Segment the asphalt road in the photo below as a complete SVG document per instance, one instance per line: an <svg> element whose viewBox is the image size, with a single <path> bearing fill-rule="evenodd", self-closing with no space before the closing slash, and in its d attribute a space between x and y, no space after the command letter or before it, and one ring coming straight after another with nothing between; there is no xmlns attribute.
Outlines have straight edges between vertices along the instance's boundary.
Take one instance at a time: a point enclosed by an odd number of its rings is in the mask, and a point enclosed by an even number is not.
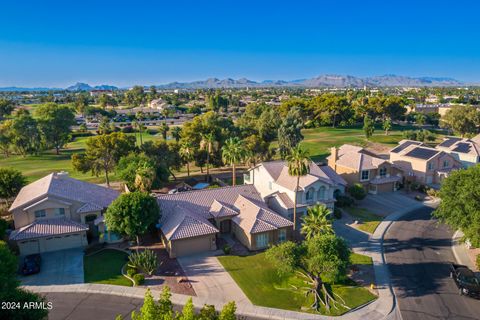
<svg viewBox="0 0 480 320"><path fill-rule="evenodd" d="M453 233L450 229L431 218L432 208L422 208L409 214L400 221L393 223L386 234L384 244L386 259L388 263L395 292L403 320L439 320L444 319L467 320L480 319L480 300L458 295L458 290L454 282L449 276L449 262L455 261L451 246L451 240Z"/></svg>

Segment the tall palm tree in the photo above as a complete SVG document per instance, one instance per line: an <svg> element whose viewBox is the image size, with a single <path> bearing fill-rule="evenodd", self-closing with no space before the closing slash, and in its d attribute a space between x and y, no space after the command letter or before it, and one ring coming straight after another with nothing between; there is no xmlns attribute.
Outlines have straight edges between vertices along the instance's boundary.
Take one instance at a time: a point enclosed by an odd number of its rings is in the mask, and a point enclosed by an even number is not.
<svg viewBox="0 0 480 320"><path fill-rule="evenodd" d="M218 143L213 133L209 133L207 134L202 134L202 136L200 144L200 149L201 149L206 151L206 179L208 182L210 175L209 176L210 157L213 153L218 147Z"/></svg>
<svg viewBox="0 0 480 320"><path fill-rule="evenodd" d="M139 130L140 142L140 146L144 145L143 144L143 140L142 133L143 126L142 122L144 119L145 118L143 112L140 111L136 113L135 117L137 120L137 122Z"/></svg>
<svg viewBox="0 0 480 320"><path fill-rule="evenodd" d="M319 204L308 209L307 214L303 219L303 224L301 228L301 233L304 234L307 239L313 238L315 236L319 234L334 234L331 219L330 220L331 211L324 205Z"/></svg>
<svg viewBox="0 0 480 320"><path fill-rule="evenodd" d="M194 160L194 150L193 146L191 142L185 141L181 146L179 150L180 157L185 161L187 169L187 176L190 176L190 162Z"/></svg>
<svg viewBox="0 0 480 320"><path fill-rule="evenodd" d="M235 186L236 184L236 169L235 165L240 162L244 160L246 155L246 150L242 141L238 137L234 137L226 140L224 145L222 148L222 159L225 163L229 163L232 167L232 185Z"/></svg>
<svg viewBox="0 0 480 320"><path fill-rule="evenodd" d="M153 166L147 163L145 163L137 169L134 184L135 182L135 188L140 191L145 192L150 192L156 175L155 170Z"/></svg>
<svg viewBox="0 0 480 320"><path fill-rule="evenodd" d="M181 131L182 131L181 127L177 126L172 128L171 133L172 137L174 138L176 142L180 142L179 141L181 137Z"/></svg>
<svg viewBox="0 0 480 320"><path fill-rule="evenodd" d="M294 232L294 236L297 236L296 232L297 218L297 194L299 189L300 177L307 175L309 172L311 160L310 159L307 152L298 146L292 148L289 155L286 158L288 165L288 171L289 175L297 178L295 191L294 202L293 220L294 224L293 228Z"/></svg>
<svg viewBox="0 0 480 320"><path fill-rule="evenodd" d="M254 169L256 165L260 160L261 162L261 156L257 153L253 151L248 151L246 154L245 160L248 167L249 166L252 170L251 169L252 175L252 184L255 184L255 174Z"/></svg>

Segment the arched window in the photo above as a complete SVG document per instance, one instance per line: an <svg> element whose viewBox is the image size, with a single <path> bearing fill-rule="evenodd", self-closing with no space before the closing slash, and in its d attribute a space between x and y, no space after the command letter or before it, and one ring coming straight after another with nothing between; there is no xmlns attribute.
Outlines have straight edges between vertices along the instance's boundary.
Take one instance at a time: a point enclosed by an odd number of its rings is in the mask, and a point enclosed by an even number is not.
<svg viewBox="0 0 480 320"><path fill-rule="evenodd" d="M312 201L313 199L314 194L314 190L313 188L309 188L306 194L306 200L308 201Z"/></svg>
<svg viewBox="0 0 480 320"><path fill-rule="evenodd" d="M318 200L325 200L325 194L326 188L323 186L319 188L318 193Z"/></svg>

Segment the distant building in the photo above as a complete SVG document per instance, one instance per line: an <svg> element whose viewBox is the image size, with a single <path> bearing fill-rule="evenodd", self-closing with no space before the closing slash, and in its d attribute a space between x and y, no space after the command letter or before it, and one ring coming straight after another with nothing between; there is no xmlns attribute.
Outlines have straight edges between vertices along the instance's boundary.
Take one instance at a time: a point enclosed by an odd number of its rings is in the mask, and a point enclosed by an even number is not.
<svg viewBox="0 0 480 320"><path fill-rule="evenodd" d="M480 134L470 139L455 137L446 137L443 142L436 146L436 149L446 152L450 154L456 159L462 163L464 167L468 167L476 165L480 162Z"/></svg>
<svg viewBox="0 0 480 320"><path fill-rule="evenodd" d="M165 100L161 99L155 99L150 102L149 107L158 111L158 112L162 112L163 110L170 109L175 109L175 106L168 104Z"/></svg>
<svg viewBox="0 0 480 320"><path fill-rule="evenodd" d="M110 96L113 96L113 91L111 90L94 90L90 91L90 96L95 97L97 97L103 94Z"/></svg>

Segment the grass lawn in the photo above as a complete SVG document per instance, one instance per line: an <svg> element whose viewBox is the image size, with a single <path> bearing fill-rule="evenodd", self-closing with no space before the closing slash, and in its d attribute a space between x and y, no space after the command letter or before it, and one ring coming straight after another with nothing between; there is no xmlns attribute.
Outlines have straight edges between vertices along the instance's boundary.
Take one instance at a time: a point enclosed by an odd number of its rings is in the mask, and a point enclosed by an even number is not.
<svg viewBox="0 0 480 320"><path fill-rule="evenodd" d="M96 283L127 286L132 286L131 281L121 275L121 269L126 262L127 253L116 250L110 250L106 249L90 256L84 256L84 271L85 283Z"/></svg>
<svg viewBox="0 0 480 320"><path fill-rule="evenodd" d="M279 277L275 269L265 257L265 253L260 253L255 255L240 257L242 256L222 256L217 258L251 301L254 305L298 311L307 311L313 300L311 297L305 297L303 292L291 290L291 285L304 286L303 281L298 275L291 274ZM349 307L354 308L377 298L367 290L358 286L352 281L346 282L348 283L332 285L332 290L343 298ZM340 308L340 310L332 309L330 315L341 315L348 310ZM321 313L325 313L324 309Z"/></svg>
<svg viewBox="0 0 480 320"><path fill-rule="evenodd" d="M380 223L383 219L383 217L372 213L367 210L363 208L354 207L350 207L345 209L350 215L358 220L360 224L359 224L358 228L363 231L373 234L375 230Z"/></svg>
<svg viewBox="0 0 480 320"><path fill-rule="evenodd" d="M372 258L368 256L352 252L350 255L350 263L353 265L372 265L373 263Z"/></svg>

